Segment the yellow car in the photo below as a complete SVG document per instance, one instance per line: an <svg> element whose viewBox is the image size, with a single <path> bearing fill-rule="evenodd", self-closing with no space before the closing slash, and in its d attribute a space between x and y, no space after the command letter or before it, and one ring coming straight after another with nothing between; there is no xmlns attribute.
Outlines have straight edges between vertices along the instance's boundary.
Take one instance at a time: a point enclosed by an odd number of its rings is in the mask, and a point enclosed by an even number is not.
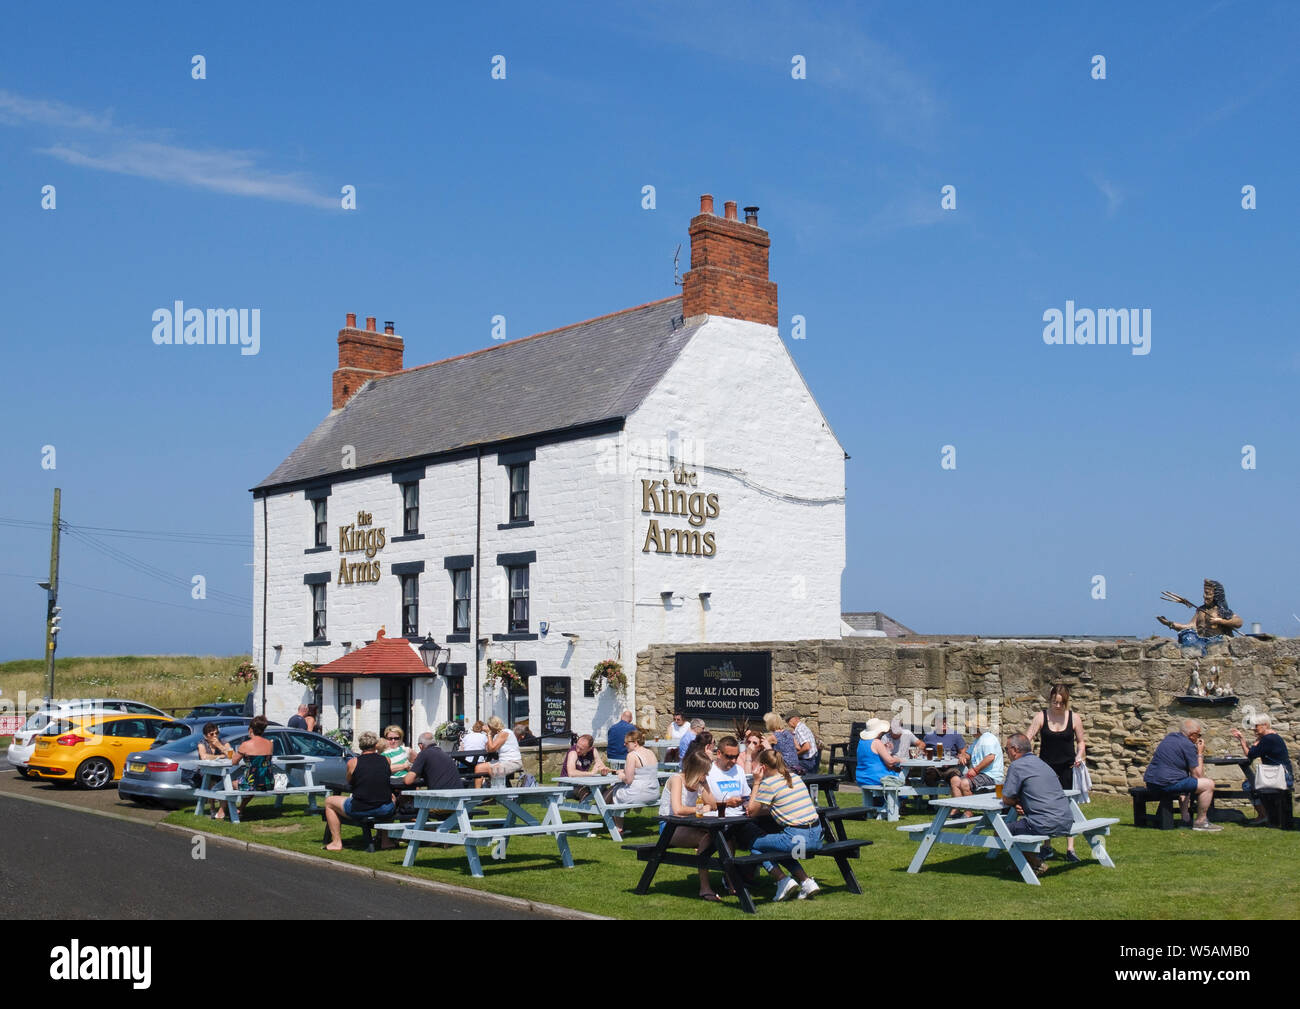
<svg viewBox="0 0 1300 1009"><path fill-rule="evenodd" d="M132 752L149 748L153 743L160 727L173 720L164 716L99 712L89 712L69 715L51 722L36 739L36 744L28 765L29 773L46 780L72 782L86 789L100 789L121 778L127 756Z"/></svg>

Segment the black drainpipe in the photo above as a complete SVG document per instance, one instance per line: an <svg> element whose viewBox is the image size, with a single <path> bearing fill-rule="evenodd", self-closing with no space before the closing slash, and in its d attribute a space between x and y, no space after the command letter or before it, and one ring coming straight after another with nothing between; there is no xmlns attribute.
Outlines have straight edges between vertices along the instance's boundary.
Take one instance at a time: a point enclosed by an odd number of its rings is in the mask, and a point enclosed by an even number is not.
<svg viewBox="0 0 1300 1009"><path fill-rule="evenodd" d="M265 494L262 495L263 507L263 613L262 636L262 695L261 714L265 716L266 702L266 683L268 674L266 669L267 649L267 625L268 615L267 611L268 547L267 499Z"/></svg>
<svg viewBox="0 0 1300 1009"><path fill-rule="evenodd" d="M474 710L477 718L481 718L481 712L477 709L481 695L480 682L480 648L479 644L480 630L481 574L481 478L482 446L477 447L476 472L476 543L475 558L475 612L473 646L475 657L475 676L474 680L475 698Z"/></svg>

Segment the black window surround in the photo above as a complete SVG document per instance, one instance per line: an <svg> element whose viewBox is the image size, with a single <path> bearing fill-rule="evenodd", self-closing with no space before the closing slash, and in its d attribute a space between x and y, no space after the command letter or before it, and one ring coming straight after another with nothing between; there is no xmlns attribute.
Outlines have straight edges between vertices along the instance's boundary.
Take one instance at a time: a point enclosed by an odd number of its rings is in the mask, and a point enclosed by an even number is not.
<svg viewBox="0 0 1300 1009"><path fill-rule="evenodd" d="M448 678L465 678L467 675L467 663L442 663L437 667L439 675Z"/></svg>
<svg viewBox="0 0 1300 1009"><path fill-rule="evenodd" d="M498 523L497 530L504 530L518 528L526 528L533 527L536 523L532 520L522 520L503 523Z"/></svg>
<svg viewBox="0 0 1300 1009"><path fill-rule="evenodd" d="M404 573L395 570L400 567L416 567L423 568L423 562L412 562L408 564L393 565L395 575L399 575L401 584L401 618L402 636L407 639L418 638L419 606L419 571Z"/></svg>
<svg viewBox="0 0 1300 1009"><path fill-rule="evenodd" d="M536 551L524 551L526 552L504 553L498 554L496 560L497 565L501 566L514 567L528 565L536 562Z"/></svg>
<svg viewBox="0 0 1300 1009"><path fill-rule="evenodd" d="M331 572L326 571L324 572L308 573L303 576L303 583L306 585L311 585L326 584L331 582Z"/></svg>
<svg viewBox="0 0 1300 1009"><path fill-rule="evenodd" d="M394 575L405 575L420 574L424 572L425 566L425 561L414 561L410 562L400 562L391 564L391 573Z"/></svg>
<svg viewBox="0 0 1300 1009"><path fill-rule="evenodd" d="M305 500L316 500L330 497L331 493L331 484L320 484L304 488L303 492Z"/></svg>
<svg viewBox="0 0 1300 1009"><path fill-rule="evenodd" d="M419 535L420 506L420 486L417 480L398 483L401 495L402 534L405 538Z"/></svg>
<svg viewBox="0 0 1300 1009"><path fill-rule="evenodd" d="M449 633L444 636L445 641L450 644L459 643L469 643L471 639L470 633Z"/></svg>
<svg viewBox="0 0 1300 1009"><path fill-rule="evenodd" d="M529 521L530 463L522 462L513 464L507 467L508 523L520 523Z"/></svg>
<svg viewBox="0 0 1300 1009"><path fill-rule="evenodd" d="M307 641L303 643L303 647L316 647L329 646L332 642L327 639L317 640Z"/></svg>
<svg viewBox="0 0 1300 1009"><path fill-rule="evenodd" d="M536 633L513 632L507 633L495 633L491 636L493 641L526 641L539 640L539 635Z"/></svg>
<svg viewBox="0 0 1300 1009"><path fill-rule="evenodd" d="M417 483L425 479L427 468L424 464L417 466L409 466L393 471L392 476L392 481L394 484Z"/></svg>
<svg viewBox="0 0 1300 1009"><path fill-rule="evenodd" d="M464 555L456 555L444 557L444 569L449 571L462 570L474 567L474 556L470 554Z"/></svg>
<svg viewBox="0 0 1300 1009"><path fill-rule="evenodd" d="M332 550L331 545L323 545L321 546L317 546L305 549L303 554L314 554L324 552L328 552Z"/></svg>
<svg viewBox="0 0 1300 1009"><path fill-rule="evenodd" d="M529 448L496 453L498 465L509 466L533 462L536 458L536 448Z"/></svg>
<svg viewBox="0 0 1300 1009"><path fill-rule="evenodd" d="M452 578L452 595L453 609L451 627L451 632L465 642L469 640L471 605L473 591L471 581L472 567L458 567L448 571Z"/></svg>
<svg viewBox="0 0 1300 1009"><path fill-rule="evenodd" d="M414 534L391 537L387 539L387 543L395 543L411 541L417 541L425 539L424 533L416 533Z"/></svg>
<svg viewBox="0 0 1300 1009"><path fill-rule="evenodd" d="M530 567L526 564L506 566L508 593L507 634L526 634L530 632Z"/></svg>
<svg viewBox="0 0 1300 1009"><path fill-rule="evenodd" d="M313 533L313 547L318 548L328 547L329 534L328 519L328 497L309 498L312 509Z"/></svg>

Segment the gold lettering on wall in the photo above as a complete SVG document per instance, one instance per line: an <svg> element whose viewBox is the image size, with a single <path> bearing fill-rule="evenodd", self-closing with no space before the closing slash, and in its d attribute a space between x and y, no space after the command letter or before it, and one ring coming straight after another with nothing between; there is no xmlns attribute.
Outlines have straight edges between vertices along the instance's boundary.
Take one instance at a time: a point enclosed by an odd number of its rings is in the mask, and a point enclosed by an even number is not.
<svg viewBox="0 0 1300 1009"><path fill-rule="evenodd" d="M355 522L339 527L339 554L364 552L367 560L359 562L348 561L345 557L340 563L338 584L375 583L380 580L381 563L371 559L386 546L386 531L384 527L371 528L372 516L370 512L358 511Z"/></svg>
<svg viewBox="0 0 1300 1009"><path fill-rule="evenodd" d="M675 489L668 478L654 480L641 479L642 512L657 515L680 516L693 529L663 528L658 519L650 519L641 552L670 553L685 556L713 557L717 550L714 531L701 532L701 528L710 520L720 516L720 502L717 494ZM694 487L698 485L698 475L680 466L673 470L673 483Z"/></svg>

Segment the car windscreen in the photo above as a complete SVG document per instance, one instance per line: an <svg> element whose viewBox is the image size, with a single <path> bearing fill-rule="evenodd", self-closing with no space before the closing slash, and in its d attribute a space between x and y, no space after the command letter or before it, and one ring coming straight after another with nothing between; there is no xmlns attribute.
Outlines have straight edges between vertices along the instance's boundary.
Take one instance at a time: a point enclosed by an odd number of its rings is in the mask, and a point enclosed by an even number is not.
<svg viewBox="0 0 1300 1009"><path fill-rule="evenodd" d="M168 743L195 735L195 731L193 727L184 723L168 723L160 728L156 737L154 748L158 748Z"/></svg>
<svg viewBox="0 0 1300 1009"><path fill-rule="evenodd" d="M41 711L33 712L26 720L20 731L39 731L43 730L51 719L51 712L46 709Z"/></svg>

